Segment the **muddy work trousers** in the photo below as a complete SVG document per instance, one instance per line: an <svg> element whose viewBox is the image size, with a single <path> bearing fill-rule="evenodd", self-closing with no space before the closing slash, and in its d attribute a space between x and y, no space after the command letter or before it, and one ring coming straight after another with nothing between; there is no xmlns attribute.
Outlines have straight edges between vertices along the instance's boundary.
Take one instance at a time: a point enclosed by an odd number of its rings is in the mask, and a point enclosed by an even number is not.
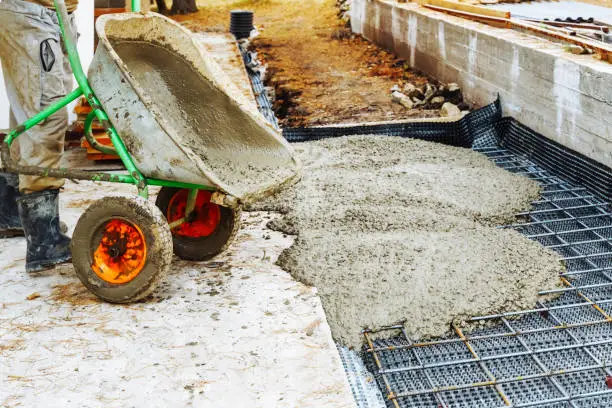
<svg viewBox="0 0 612 408"><path fill-rule="evenodd" d="M72 90L72 74L61 38L59 25L55 12L39 5L21 0L2 0L0 4L0 58L4 80L10 104L10 126L13 128L59 100ZM68 113L65 107L17 138L11 149L11 158L22 165L49 167L59 167L64 147L64 138L68 123ZM25 194L48 189L58 189L64 184L64 180L37 176L19 176L19 190ZM70 28L75 31L74 20L71 15Z"/></svg>

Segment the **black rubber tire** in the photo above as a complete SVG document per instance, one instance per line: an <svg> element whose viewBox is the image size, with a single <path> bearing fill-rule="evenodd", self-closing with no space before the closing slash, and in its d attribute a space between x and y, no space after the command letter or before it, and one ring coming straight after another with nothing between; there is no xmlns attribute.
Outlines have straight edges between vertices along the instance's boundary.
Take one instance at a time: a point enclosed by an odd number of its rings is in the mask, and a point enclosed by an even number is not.
<svg viewBox="0 0 612 408"><path fill-rule="evenodd" d="M74 269L81 282L95 295L106 301L114 303L127 303L139 300L149 295L166 275L169 269L172 259L172 238L170 230L164 216L154 204L140 197L118 197L106 197L92 204L79 219L72 237L71 247ZM147 253L143 268L133 280L122 284L115 284L104 281L92 270L93 258L93 253L97 247L96 234L111 219L121 219L129 222L138 227L144 236Z"/></svg>
<svg viewBox="0 0 612 408"><path fill-rule="evenodd" d="M209 236L198 238L192 238L180 236L172 234L173 240L174 253L181 259L192 261L203 261L208 260L225 251L234 239L240 227L241 212L240 208L234 209L220 206L221 214L220 222L214 232ZM157 197L156 204L164 216L167 214L170 201L175 194L181 190L177 188L162 187Z"/></svg>

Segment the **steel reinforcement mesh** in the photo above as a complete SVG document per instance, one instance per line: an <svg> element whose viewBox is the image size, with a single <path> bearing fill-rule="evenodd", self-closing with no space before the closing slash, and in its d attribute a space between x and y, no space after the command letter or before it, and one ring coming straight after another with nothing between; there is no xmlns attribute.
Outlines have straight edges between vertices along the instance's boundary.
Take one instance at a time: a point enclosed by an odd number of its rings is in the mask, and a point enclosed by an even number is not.
<svg viewBox="0 0 612 408"><path fill-rule="evenodd" d="M532 211L519 214L520 223L503 227L514 229L560 253L566 262L567 270L561 277L564 289L546 290L541 294L560 293L559 297L547 303L539 303L532 309L487 316L474 317L472 321L489 321L487 328L470 331L466 328L453 327L454 334L446 338L418 343L412 343L400 325L377 330L376 338L390 337L384 340L373 340L371 332L365 332L366 347L364 358L385 396L387 407L440 408L444 407L497 408L505 407L578 408L612 406L612 348L612 214L609 203L597 191L569 181L535 163L542 155L533 160L521 149L529 144L506 140L507 148L496 146L474 147L501 167L536 180L543 186L542 198L534 203Z"/></svg>
<svg viewBox="0 0 612 408"><path fill-rule="evenodd" d="M511 118L502 118L499 100L473 112L456 122L404 122L283 129L283 135L289 142L301 142L348 135L367 134L407 137L472 148L486 155L499 166L509 171L522 174L541 183L543 190L542 198L534 203L531 211L517 215L523 222L503 227L514 229L560 253L568 269L560 278L564 289L544 290L542 294L560 294L554 301L536 304L534 309L472 318L474 322L488 321L487 329L452 328L453 336L420 343L411 342L401 325L378 329L374 340L371 332L363 332L366 343L364 355L367 367L374 375L388 407L441 408L491 408L514 407L563 408L612 407L612 336L612 184L612 170L533 131ZM356 392L357 403L366 404Z"/></svg>

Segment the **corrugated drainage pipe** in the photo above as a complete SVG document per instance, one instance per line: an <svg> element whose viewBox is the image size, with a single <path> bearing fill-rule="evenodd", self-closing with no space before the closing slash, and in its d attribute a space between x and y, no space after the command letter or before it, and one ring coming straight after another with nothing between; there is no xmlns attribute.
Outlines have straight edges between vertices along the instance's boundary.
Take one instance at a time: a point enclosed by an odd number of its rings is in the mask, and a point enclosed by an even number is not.
<svg viewBox="0 0 612 408"><path fill-rule="evenodd" d="M253 24L253 12L246 10L232 10L231 12L230 31L238 40L244 38L249 38L250 34L254 27Z"/></svg>

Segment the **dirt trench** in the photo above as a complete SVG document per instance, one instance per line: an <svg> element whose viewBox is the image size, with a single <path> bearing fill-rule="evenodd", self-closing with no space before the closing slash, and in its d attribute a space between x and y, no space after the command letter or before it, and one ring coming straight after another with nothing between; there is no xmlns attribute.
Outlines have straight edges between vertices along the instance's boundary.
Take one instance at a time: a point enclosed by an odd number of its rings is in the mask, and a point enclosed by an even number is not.
<svg viewBox="0 0 612 408"><path fill-rule="evenodd" d="M405 61L362 38L351 34L345 23L338 18L338 9L334 0L324 0L308 2L289 0L251 0L234 2L217 0L210 3L202 1L198 13L172 17L193 31L229 31L229 10L240 8L254 11L254 22L261 34L251 43L259 58L268 66L266 85L274 87L276 96L275 111L282 127L310 126L335 123L381 121L414 118L439 117L439 109L408 109L392 100L390 91L393 86L408 83L421 86L428 82L437 83L434 79L410 69Z"/></svg>

